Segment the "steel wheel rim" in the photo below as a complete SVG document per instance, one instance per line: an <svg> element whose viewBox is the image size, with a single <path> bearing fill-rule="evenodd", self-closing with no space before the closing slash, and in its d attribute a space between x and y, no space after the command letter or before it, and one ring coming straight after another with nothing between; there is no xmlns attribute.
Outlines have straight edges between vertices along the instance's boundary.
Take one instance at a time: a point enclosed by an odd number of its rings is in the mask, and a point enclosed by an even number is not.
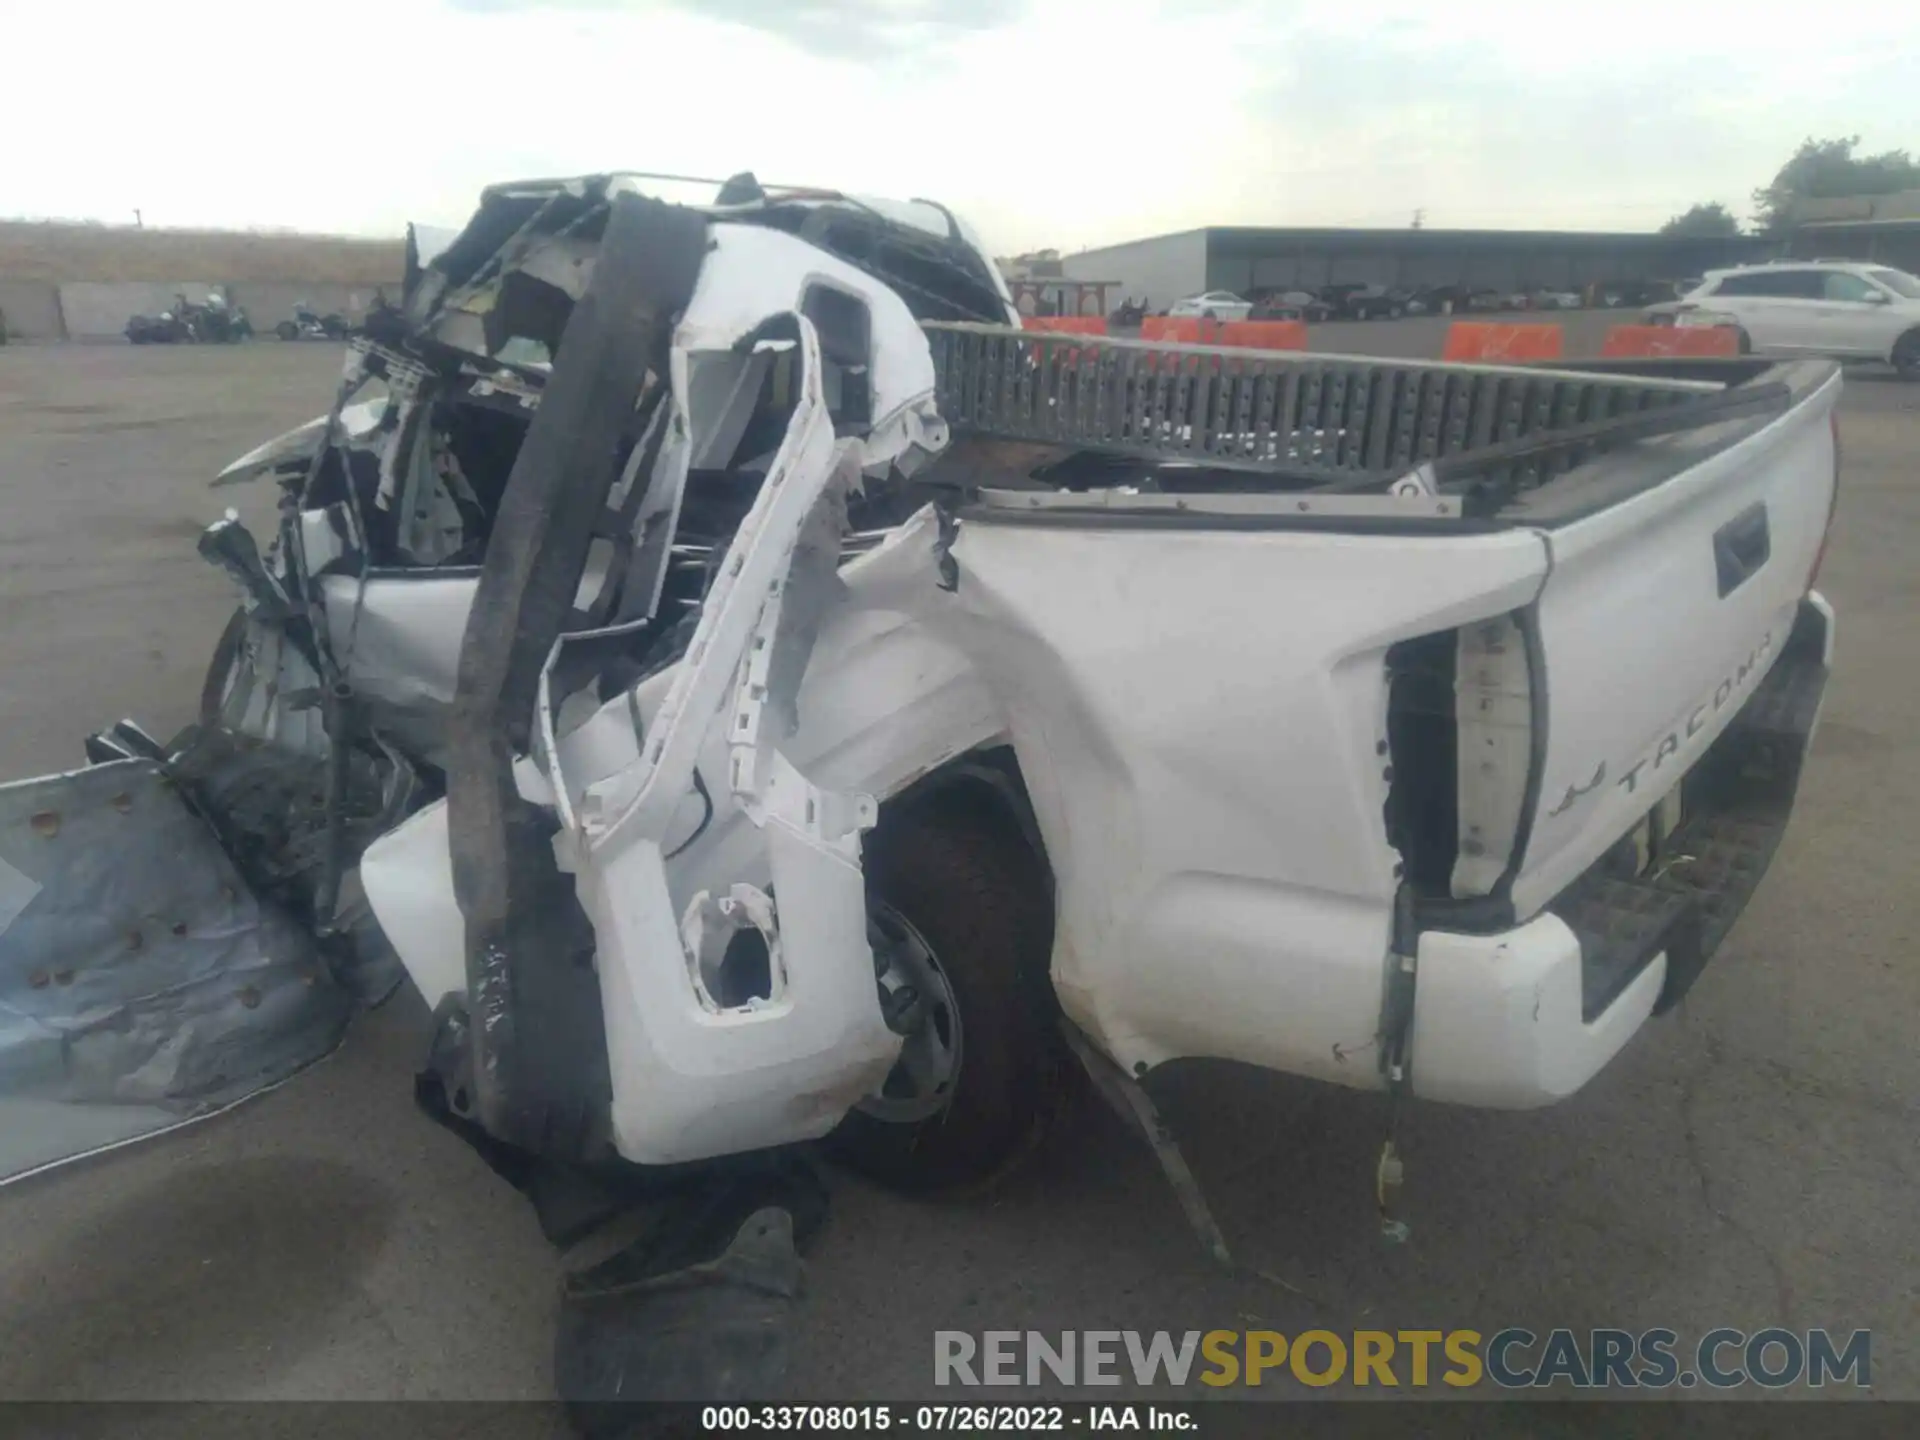
<svg viewBox="0 0 1920 1440"><path fill-rule="evenodd" d="M868 933L875 957L876 977L885 1001L911 985L920 997L918 1022L903 1034L901 1053L878 1092L859 1101L858 1110L886 1124L912 1124L942 1114L952 1103L963 1059L963 1033L960 1011L947 976L933 948L915 926L886 902L873 898L868 906Z"/></svg>

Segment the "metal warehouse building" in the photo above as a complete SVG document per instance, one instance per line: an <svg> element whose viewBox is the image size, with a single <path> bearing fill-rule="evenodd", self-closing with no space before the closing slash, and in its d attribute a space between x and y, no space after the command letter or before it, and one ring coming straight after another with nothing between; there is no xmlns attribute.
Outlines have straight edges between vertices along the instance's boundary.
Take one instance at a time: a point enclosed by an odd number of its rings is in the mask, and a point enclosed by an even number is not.
<svg viewBox="0 0 1920 1440"><path fill-rule="evenodd" d="M1790 252L1793 258L1849 258L1891 265L1911 271L1920 271L1920 189L1882 195L1804 200L1796 213Z"/></svg>
<svg viewBox="0 0 1920 1440"><path fill-rule="evenodd" d="M1512 291L1543 287L1574 289L1598 282L1683 278L1712 268L1765 258L1771 243L1761 237L1689 238L1640 233L1208 227L1063 256L1062 266L1068 278L1117 281L1116 299L1130 297L1156 307L1206 290L1223 289L1243 294L1284 289L1313 290L1343 282L1414 286L1454 285Z"/></svg>

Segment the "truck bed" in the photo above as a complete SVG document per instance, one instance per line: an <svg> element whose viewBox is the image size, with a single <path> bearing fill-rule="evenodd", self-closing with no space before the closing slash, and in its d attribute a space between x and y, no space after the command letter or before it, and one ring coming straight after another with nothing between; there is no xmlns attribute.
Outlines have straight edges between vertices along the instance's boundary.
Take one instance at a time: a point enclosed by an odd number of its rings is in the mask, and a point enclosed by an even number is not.
<svg viewBox="0 0 1920 1440"><path fill-rule="evenodd" d="M1323 497L1310 508L1325 513L1329 496L1395 500L1455 519L1488 514L1619 444L1783 411L1791 400L1773 365L1751 360L1665 365L1580 365L1557 368L1451 364L1041 333L977 324L928 324L943 415L958 434L1031 442L1059 451L1035 488L1059 494L1122 492L1127 508L1155 509L1154 495L1198 491ZM1378 503L1335 507L1350 514L1380 510ZM1075 501L1026 501L1040 509Z"/></svg>
<svg viewBox="0 0 1920 1440"><path fill-rule="evenodd" d="M1041 824L1057 874L1122 877L1099 905L1062 905L1060 992L1098 998L1101 1041L1126 1065L1203 1053L1354 1083L1329 1035L1373 1036L1392 1082L1434 1099L1504 1106L1541 1104L1577 1089L1650 1014L1682 996L1755 888L1783 829L1831 660L1832 612L1813 590L1837 491L1839 368L1828 361L1653 361L1526 367L1435 364L941 327L934 342L942 416L979 451L956 546L958 593L995 616L995 665L1024 774L1046 776ZM1397 958L1385 1000L1363 918Z"/></svg>

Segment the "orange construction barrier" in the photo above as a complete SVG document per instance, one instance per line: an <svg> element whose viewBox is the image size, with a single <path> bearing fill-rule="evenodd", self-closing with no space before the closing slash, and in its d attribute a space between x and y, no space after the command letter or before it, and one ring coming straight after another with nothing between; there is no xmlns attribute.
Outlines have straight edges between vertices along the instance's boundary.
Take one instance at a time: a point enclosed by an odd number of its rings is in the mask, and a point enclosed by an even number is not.
<svg viewBox="0 0 1920 1440"><path fill-rule="evenodd" d="M1227 322L1222 325L1219 344L1269 350L1295 351L1307 349L1307 326L1303 321L1293 320L1248 321Z"/></svg>
<svg viewBox="0 0 1920 1440"><path fill-rule="evenodd" d="M1206 344L1282 350L1306 349L1307 333L1304 321L1221 321L1195 317L1147 316L1141 322L1142 340L1182 344Z"/></svg>
<svg viewBox="0 0 1920 1440"><path fill-rule="evenodd" d="M1220 344L1221 322L1198 317L1147 316L1142 320L1141 339L1147 341L1159 341L1182 344Z"/></svg>
<svg viewBox="0 0 1920 1440"><path fill-rule="evenodd" d="M1563 333L1560 324L1456 321L1449 327L1442 359L1452 362L1480 362L1509 363L1560 359L1563 353Z"/></svg>
<svg viewBox="0 0 1920 1440"><path fill-rule="evenodd" d="M1608 329L1601 351L1602 357L1717 357L1736 356L1740 353L1738 329L1726 326L1686 326L1618 325Z"/></svg>
<svg viewBox="0 0 1920 1440"><path fill-rule="evenodd" d="M1142 317L1140 335L1141 341L1183 344L1216 343L1219 321L1208 321L1201 317L1150 316ZM1149 371L1158 371L1158 357L1148 356L1145 360Z"/></svg>
<svg viewBox="0 0 1920 1440"><path fill-rule="evenodd" d="M1046 333L1058 333L1103 336L1108 333L1107 319L1101 316L1027 316L1022 318L1022 325L1025 330ZM1077 348L1055 350L1056 355L1068 365L1077 365L1082 352ZM1036 364L1041 360L1043 347L1036 345L1031 348L1031 357Z"/></svg>
<svg viewBox="0 0 1920 1440"><path fill-rule="evenodd" d="M1101 316L1023 316L1023 328L1036 331L1104 336L1109 332L1106 318Z"/></svg>

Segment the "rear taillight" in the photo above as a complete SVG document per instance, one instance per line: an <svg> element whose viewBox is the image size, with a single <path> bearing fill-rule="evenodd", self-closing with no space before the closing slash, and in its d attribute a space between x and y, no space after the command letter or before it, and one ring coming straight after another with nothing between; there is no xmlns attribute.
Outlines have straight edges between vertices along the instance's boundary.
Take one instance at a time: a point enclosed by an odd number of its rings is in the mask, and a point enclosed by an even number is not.
<svg viewBox="0 0 1920 1440"><path fill-rule="evenodd" d="M1830 426L1832 438L1834 471L1832 492L1823 532L1808 576L1806 588L1810 592L1816 584L1827 548L1836 511L1840 484L1842 447L1838 412L1836 408L1830 415Z"/></svg>

